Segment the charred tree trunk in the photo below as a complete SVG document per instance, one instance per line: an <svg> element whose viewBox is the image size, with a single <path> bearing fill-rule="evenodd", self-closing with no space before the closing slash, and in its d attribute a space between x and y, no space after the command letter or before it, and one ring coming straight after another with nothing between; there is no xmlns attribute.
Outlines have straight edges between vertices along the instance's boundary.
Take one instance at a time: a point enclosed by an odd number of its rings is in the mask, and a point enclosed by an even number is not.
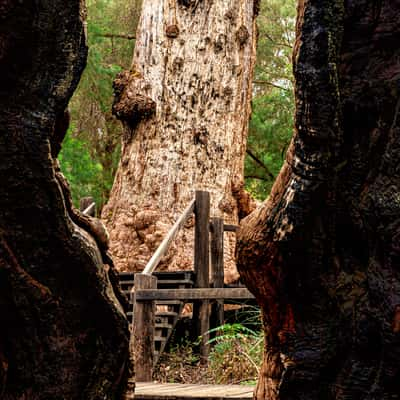
<svg viewBox="0 0 400 400"><path fill-rule="evenodd" d="M296 82L296 128L285 163L268 200L243 222L239 242L239 268L244 281L256 296L262 308L265 332L265 356L256 394L257 399L279 400L342 399L398 399L400 391L400 158L400 1L342 1L306 0L299 2L296 45L294 51L294 71Z"/></svg>
<svg viewBox="0 0 400 400"><path fill-rule="evenodd" d="M84 9L81 0L49 0L15 2L6 0L0 3L0 286L0 398L5 400L24 399L112 399L117 390L127 364L128 348L128 326L122 307L115 294L103 261L113 264L106 256L107 238L104 229L98 220L83 216L72 207L68 186L58 168L56 157L68 125L68 116L64 111L85 65L87 52L83 28ZM112 265L107 269L112 272Z"/></svg>
<svg viewBox="0 0 400 400"><path fill-rule="evenodd" d="M252 72L255 58L255 16L258 2L254 0L229 1L191 0L144 0L138 29L136 46L131 70L123 73L114 81L116 98L113 110L116 116L125 123L125 132L122 143L122 155L110 199L102 214L110 232L111 248L117 267L123 270L141 270L178 216L193 198L195 189L211 191L212 215L224 217L229 223L238 223L239 207L243 205L243 168L250 108ZM182 269L192 266L193 230L187 229L163 261L172 269ZM234 279L237 274L233 259L235 236L231 234L225 250L230 279Z"/></svg>

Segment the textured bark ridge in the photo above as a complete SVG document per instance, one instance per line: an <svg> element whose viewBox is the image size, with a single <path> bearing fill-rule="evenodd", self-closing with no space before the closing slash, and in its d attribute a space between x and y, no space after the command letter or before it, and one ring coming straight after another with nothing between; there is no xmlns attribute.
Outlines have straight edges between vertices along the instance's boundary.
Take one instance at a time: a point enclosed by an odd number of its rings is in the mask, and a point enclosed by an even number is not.
<svg viewBox="0 0 400 400"><path fill-rule="evenodd" d="M255 54L255 1L204 1L144 0L137 36L137 41L131 70L119 74L114 84L116 96L113 111L125 124L121 160L110 199L102 215L110 232L111 248L117 267L122 270L141 270L176 219L193 197L195 189L210 190L213 216L223 216L228 223L238 223L238 208L243 205L243 164L250 111L251 83ZM171 269L182 269L192 267L193 234L189 224L164 260L164 265ZM225 251L228 280L237 277L234 258L235 236L227 233Z"/></svg>
<svg viewBox="0 0 400 400"><path fill-rule="evenodd" d="M257 399L303 400L398 399L400 392L400 201L400 62L400 1L345 1L304 0L299 2L296 45L294 51L294 71L296 82L296 129L285 163L268 200L243 221L239 242L239 269L243 278L262 306L266 340L264 361L256 394Z"/></svg>
<svg viewBox="0 0 400 400"><path fill-rule="evenodd" d="M128 364L128 326L121 304L114 293L112 263L107 256L107 235L99 221L82 215L72 207L68 186L57 165L56 157L68 125L68 116L64 111L85 65L87 51L83 29L84 8L80 1L42 0L21 2L3 1L0 5L0 265L0 398L5 400L96 399L113 399Z"/></svg>

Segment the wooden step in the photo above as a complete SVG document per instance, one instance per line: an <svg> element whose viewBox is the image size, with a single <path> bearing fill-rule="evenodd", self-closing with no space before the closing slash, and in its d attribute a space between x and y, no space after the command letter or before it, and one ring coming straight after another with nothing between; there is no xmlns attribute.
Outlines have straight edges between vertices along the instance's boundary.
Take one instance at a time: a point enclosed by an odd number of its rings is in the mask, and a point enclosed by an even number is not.
<svg viewBox="0 0 400 400"><path fill-rule="evenodd" d="M158 317L174 317L178 316L178 313L174 311L169 310L167 311L156 311L155 316ZM127 316L131 318L133 314L133 311L129 311L125 314L127 314Z"/></svg>
<svg viewBox="0 0 400 400"><path fill-rule="evenodd" d="M157 287L159 288L163 288L167 286L170 287L174 287L180 285L193 287L194 281L190 279L169 279L167 280L160 280L156 283L158 283ZM132 287L134 285L134 281L132 280L128 280L130 281L121 281L120 284L122 286L128 286ZM127 290L129 289L125 289L123 290Z"/></svg>
<svg viewBox="0 0 400 400"><path fill-rule="evenodd" d="M193 271L181 271L171 272L165 271L167 272L157 272L153 274L157 277L158 284L158 288L169 288L180 287L184 288L193 287L194 277L195 276ZM119 281L121 288L125 293L129 295L129 293L134 284L134 274L127 272L120 272L119 275Z"/></svg>
<svg viewBox="0 0 400 400"><path fill-rule="evenodd" d="M183 280L185 279L194 280L194 275L195 277L194 271L159 271L161 272L156 272L152 274L157 277L160 280ZM120 272L119 274L120 282L123 283L129 283L133 284L134 278L134 273L130 272Z"/></svg>
<svg viewBox="0 0 400 400"><path fill-rule="evenodd" d="M158 323L164 323L173 325L173 327L175 326L178 314L174 312L168 312L170 314L166 314L167 312L163 312L165 313L161 313L155 316L155 322Z"/></svg>
<svg viewBox="0 0 400 400"><path fill-rule="evenodd" d="M157 363L171 335L181 313L183 308L183 301L173 299L169 300L155 301L156 307L154 333L154 346L155 350L154 357L154 363ZM158 289L185 289L193 287L194 276L193 271L178 271L176 272L159 272L154 274L157 278L157 285ZM120 273L120 283L122 290L129 298L132 301L131 291L134 284L134 274L130 273ZM133 313L131 309L126 315L131 322ZM166 311L159 309L163 307Z"/></svg>
<svg viewBox="0 0 400 400"><path fill-rule="evenodd" d="M155 326L155 328L158 329L172 329L173 327L173 325L169 323L161 322L157 323L156 321Z"/></svg>
<svg viewBox="0 0 400 400"><path fill-rule="evenodd" d="M161 301L156 301L156 305L181 305L182 303L182 301L178 300L163 300Z"/></svg>
<svg viewBox="0 0 400 400"><path fill-rule="evenodd" d="M174 317L178 316L178 313L173 311L156 311L155 315L157 316L155 317Z"/></svg>

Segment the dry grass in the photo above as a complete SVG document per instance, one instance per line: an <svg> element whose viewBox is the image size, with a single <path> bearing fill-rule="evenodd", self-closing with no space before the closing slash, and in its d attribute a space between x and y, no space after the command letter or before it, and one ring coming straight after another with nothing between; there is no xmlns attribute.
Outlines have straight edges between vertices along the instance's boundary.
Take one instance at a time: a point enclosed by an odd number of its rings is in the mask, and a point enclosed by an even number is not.
<svg viewBox="0 0 400 400"><path fill-rule="evenodd" d="M162 355L154 373L153 377L156 381L164 383L189 383L198 384L213 383L208 381L207 372L207 367L200 364L199 356L194 353L194 346L190 342L182 345L174 347L169 352Z"/></svg>
<svg viewBox="0 0 400 400"><path fill-rule="evenodd" d="M159 362L154 375L154 379L160 382L177 383L210 384L226 384L253 383L256 381L258 373L258 367L261 363L262 351L262 342L261 335L246 328L239 324L227 324L220 328L219 336L212 340L212 348L208 362L208 365L201 365L199 357L194 351L194 344L188 343L174 347L169 352L164 354Z"/></svg>

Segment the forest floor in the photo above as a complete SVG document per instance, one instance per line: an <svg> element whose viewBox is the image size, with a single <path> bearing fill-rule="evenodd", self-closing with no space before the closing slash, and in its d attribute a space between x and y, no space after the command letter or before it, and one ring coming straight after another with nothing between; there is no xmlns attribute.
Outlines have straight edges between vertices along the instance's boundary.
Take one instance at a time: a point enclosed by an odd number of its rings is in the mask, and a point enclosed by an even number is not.
<svg viewBox="0 0 400 400"><path fill-rule="evenodd" d="M175 340L162 355L156 367L153 377L155 381L163 383L221 384L255 384L258 374L258 369L261 364L263 347L263 340L260 327L248 326L238 322L232 322L216 329L217 336L210 340L211 350L207 363L202 363L197 352L198 347L196 343L191 342L187 339Z"/></svg>

